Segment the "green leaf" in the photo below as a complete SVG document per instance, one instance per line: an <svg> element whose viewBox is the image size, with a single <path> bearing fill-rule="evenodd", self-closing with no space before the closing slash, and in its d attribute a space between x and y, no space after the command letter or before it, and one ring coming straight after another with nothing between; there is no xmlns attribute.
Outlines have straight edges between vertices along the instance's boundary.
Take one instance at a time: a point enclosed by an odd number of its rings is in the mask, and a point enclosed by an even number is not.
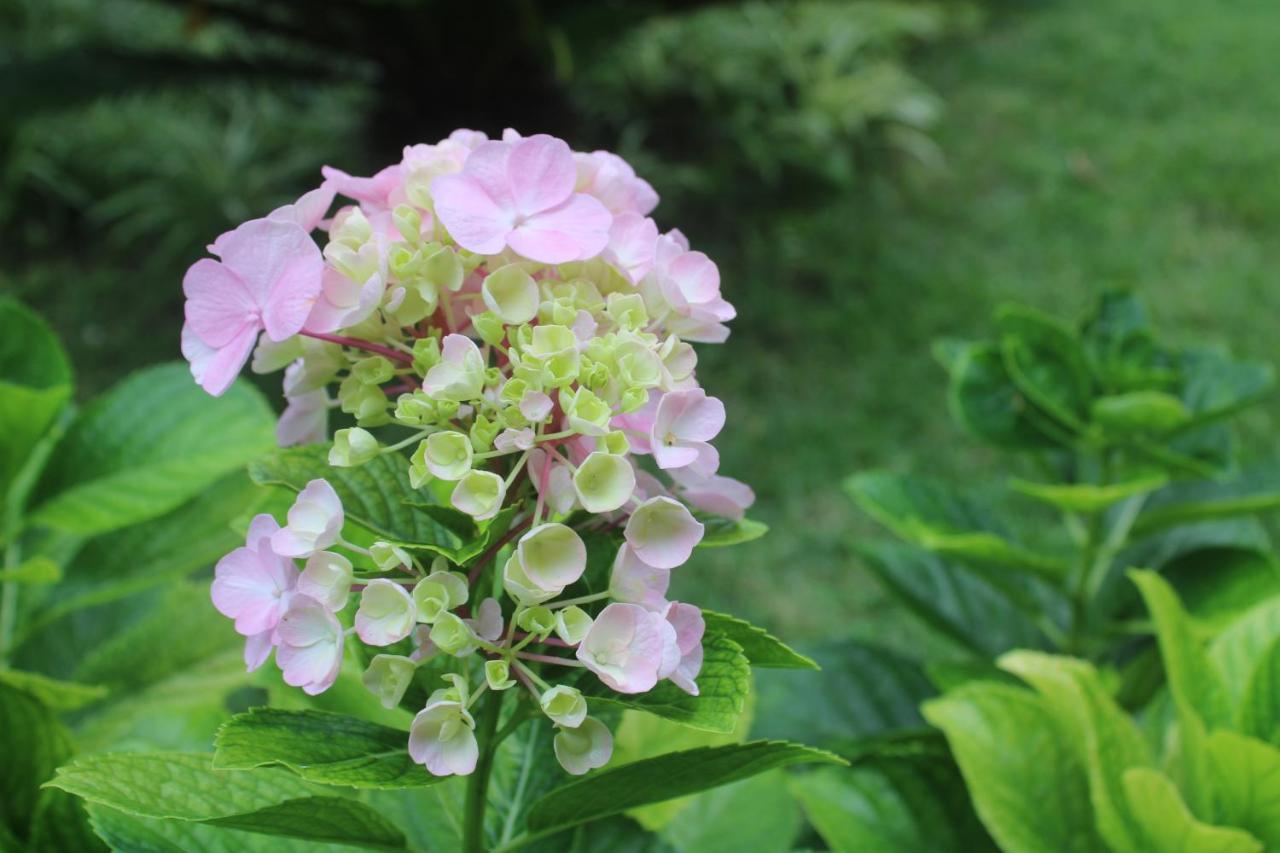
<svg viewBox="0 0 1280 853"><path fill-rule="evenodd" d="M701 516L700 520L704 523L705 533L697 546L706 548L725 547L754 541L764 536L769 530L768 526L760 522L747 518L737 521L716 516Z"/></svg>
<svg viewBox="0 0 1280 853"><path fill-rule="evenodd" d="M278 764L313 782L359 788L397 788L430 785L440 780L412 761L407 753L408 733L353 717L320 711L259 708L233 717L220 728L216 738L213 765L216 769L247 769Z"/></svg>
<svg viewBox="0 0 1280 853"><path fill-rule="evenodd" d="M1003 655L998 662L1000 667L1017 675L1043 695L1049 710L1057 716L1063 729L1068 732L1088 773L1090 796L1099 832L1113 850L1141 850L1141 834L1126 806L1122 775L1129 767L1150 765L1146 743L1131 719L1108 695L1092 665L1075 659L1032 652L1018 651Z"/></svg>
<svg viewBox="0 0 1280 853"><path fill-rule="evenodd" d="M31 824L31 831L27 849L31 853L66 853L71 850L77 853L96 853L107 849L94 833L90 826L85 806L81 800L57 789L47 788L40 792Z"/></svg>
<svg viewBox="0 0 1280 853"><path fill-rule="evenodd" d="M752 736L770 739L800 739L840 751L854 740L925 729L918 707L920 701L936 693L917 663L887 650L849 640L828 643L811 650L823 672L795 670L763 670L756 673L757 698Z"/></svg>
<svg viewBox="0 0 1280 853"><path fill-rule="evenodd" d="M997 849L974 811L958 769L945 751L940 754L877 755L857 762L852 768L822 768L791 778L788 787L829 849L837 853L861 853L868 850L883 853L914 853L925 850L941 853L976 853Z"/></svg>
<svg viewBox="0 0 1280 853"><path fill-rule="evenodd" d="M71 754L72 748L69 735L47 707L29 693L0 683L0 769L0 823L4 823L13 834L25 837L37 803L40 784L52 776L55 768Z"/></svg>
<svg viewBox="0 0 1280 853"><path fill-rule="evenodd" d="M1112 291L1103 294L1094 313L1082 327L1082 341L1096 381L1109 392L1172 387L1179 377L1167 352L1154 340L1145 309L1140 299L1130 291Z"/></svg>
<svg viewBox="0 0 1280 853"><path fill-rule="evenodd" d="M1086 774L1059 721L1043 698L1023 689L1001 684L974 682L923 704L924 717L943 730L962 772L979 817L1001 849L1010 853L1044 853L1048 851L1095 851L1105 848L1096 833Z"/></svg>
<svg viewBox="0 0 1280 853"><path fill-rule="evenodd" d="M714 732L732 732L743 709L751 684L750 666L741 646L724 636L708 631L703 639L704 661L697 679L700 695L692 696L669 681L664 681L646 694L616 694L593 677L580 687L592 700L592 704L598 703L643 711L699 729Z"/></svg>
<svg viewBox="0 0 1280 853"><path fill-rule="evenodd" d="M800 826L800 814L792 798L778 795L786 786L784 771L776 770L698 794L661 832L662 837L683 853L725 853L748 850L758 853L789 853Z"/></svg>
<svg viewBox="0 0 1280 853"><path fill-rule="evenodd" d="M1208 825L1197 820L1181 797L1177 787L1170 779L1159 772L1148 768L1133 768L1126 772L1123 781L1130 809L1143 829L1150 849L1158 853L1181 853L1186 850L1201 853L1260 853L1264 849L1257 839L1242 830Z"/></svg>
<svg viewBox="0 0 1280 853"><path fill-rule="evenodd" d="M0 582L10 582L34 584L50 584L58 582L62 576L62 569L57 563L46 557L34 557L10 569L0 569Z"/></svg>
<svg viewBox="0 0 1280 853"><path fill-rule="evenodd" d="M1161 391L1146 390L1099 397L1093 400L1090 409L1090 419L1102 427L1105 432L1118 436L1149 435L1164 435L1186 425L1192 416L1179 398Z"/></svg>
<svg viewBox="0 0 1280 853"><path fill-rule="evenodd" d="M1221 349L1199 348L1182 353L1181 366L1186 379L1181 396L1197 423L1223 418L1250 406L1266 397L1273 389L1275 382L1274 368L1270 364L1238 361Z"/></svg>
<svg viewBox="0 0 1280 853"><path fill-rule="evenodd" d="M931 628L973 654L984 658L1014 647L1042 647L1047 643L1041 632L1009 593L1009 583L1001 585L985 574L947 561L917 548L889 542L867 541L855 544L855 549L870 569L890 592Z"/></svg>
<svg viewBox="0 0 1280 853"><path fill-rule="evenodd" d="M420 504L435 502L429 489L412 489L408 475L408 461L398 453L385 453L359 467L349 468L329 467L327 460L327 445L312 445L280 450L249 465L250 476L259 484L284 486L296 492L301 491L312 479L323 478L330 483L342 501L347 520L363 527L375 536L407 546L440 554L454 562L462 563L483 551L484 543L464 542L449 527L421 509Z"/></svg>
<svg viewBox="0 0 1280 853"><path fill-rule="evenodd" d="M681 751L596 772L562 786L538 800L529 812L527 824L531 835L541 836L583 823L623 812L634 807L667 800L726 784L776 768L799 763L844 763L843 759L824 751L796 744L772 741L754 741L748 743Z"/></svg>
<svg viewBox="0 0 1280 853"><path fill-rule="evenodd" d="M1167 487L1153 496L1134 526L1132 535L1141 536L1191 522L1256 514L1280 507L1280 464L1273 462L1251 468L1242 477L1226 482L1210 480L1180 482Z"/></svg>
<svg viewBox="0 0 1280 853"><path fill-rule="evenodd" d="M1177 713L1180 742L1178 774L1181 788L1186 794L1193 811L1200 815L1210 813L1213 795L1204 744L1206 729L1230 725L1232 713L1227 689L1192 630L1189 620L1174 591L1165 580L1153 572L1134 570L1130 575L1142 595L1153 620L1169 687Z"/></svg>
<svg viewBox="0 0 1280 853"><path fill-rule="evenodd" d="M807 669L819 669L817 663L810 658L797 652L766 631L734 616L707 610L702 610L707 632L726 637L739 645L752 667Z"/></svg>
<svg viewBox="0 0 1280 853"><path fill-rule="evenodd" d="M326 850L335 853L349 853L353 847L333 845L239 831L193 822L140 817L97 804L90 804L87 809L92 827L99 837L114 850L135 853L190 853L195 850L204 853L321 853Z"/></svg>
<svg viewBox="0 0 1280 853"><path fill-rule="evenodd" d="M1120 502L1137 495L1146 494L1161 488L1168 483L1168 475L1157 473L1103 486L1086 483L1076 483L1066 484L1033 482L1015 478L1008 482L1013 490L1065 511L1092 514L1099 513Z"/></svg>
<svg viewBox="0 0 1280 853"><path fill-rule="evenodd" d="M209 756L176 753L106 754L83 757L59 769L50 785L96 803L142 817L190 821L272 835L402 850L405 841L401 832L363 803L349 799L313 796L307 784L282 772L263 770L245 772L213 770Z"/></svg>
<svg viewBox="0 0 1280 853"><path fill-rule="evenodd" d="M941 351L935 345L935 353L948 369L950 376L948 399L951 412L956 421L975 438L997 447L1013 450L1051 449L1059 445L1045 433L1042 422L1047 418L1034 410L1009 376L999 347L986 343L974 343L959 347L949 347Z"/></svg>
<svg viewBox="0 0 1280 853"><path fill-rule="evenodd" d="M1218 731L1209 736L1208 746L1221 818L1227 824L1245 829L1261 840L1268 849L1280 849L1280 750L1259 740L1229 731Z"/></svg>
<svg viewBox="0 0 1280 853"><path fill-rule="evenodd" d="M1080 342L1072 330L1052 317L1025 306L1003 305L996 312L997 323L1001 331L1001 349L1008 374L1026 397L1058 421L1073 430L1082 429L1081 418L1091 394L1091 380L1089 368Z"/></svg>
<svg viewBox="0 0 1280 853"><path fill-rule="evenodd" d="M13 509L9 505L11 487L41 438L52 426L72 395L71 369L65 352L45 321L12 299L0 298L0 437L0 519L8 518Z"/></svg>
<svg viewBox="0 0 1280 853"><path fill-rule="evenodd" d="M185 365L168 364L138 372L92 403L79 416L58 445L37 488L37 503L28 521L85 535L97 534L153 518L171 511L274 445L273 414L262 396L247 383L236 383L222 398L212 398L194 384Z"/></svg>
<svg viewBox="0 0 1280 853"><path fill-rule="evenodd" d="M72 711L93 703L107 695L107 689L101 686L57 680L41 674L27 671L0 669L0 684L26 692L53 711Z"/></svg>
<svg viewBox="0 0 1280 853"><path fill-rule="evenodd" d="M1256 663L1246 683L1243 696L1238 707L1237 719L1240 730L1244 733L1272 743L1280 743L1280 637L1277 637L1266 649Z"/></svg>
<svg viewBox="0 0 1280 853"><path fill-rule="evenodd" d="M858 505L904 540L941 556L978 564L1010 568L1057 580L1065 576L1070 567L1064 560L1032 551L991 530L984 513L959 495L933 482L877 471L857 474L845 482L846 489Z"/></svg>
<svg viewBox="0 0 1280 853"><path fill-rule="evenodd" d="M1280 634L1280 595L1259 603L1225 628L1211 641L1208 654L1216 669L1220 673L1233 702L1238 703L1246 690L1249 680L1272 644Z"/></svg>

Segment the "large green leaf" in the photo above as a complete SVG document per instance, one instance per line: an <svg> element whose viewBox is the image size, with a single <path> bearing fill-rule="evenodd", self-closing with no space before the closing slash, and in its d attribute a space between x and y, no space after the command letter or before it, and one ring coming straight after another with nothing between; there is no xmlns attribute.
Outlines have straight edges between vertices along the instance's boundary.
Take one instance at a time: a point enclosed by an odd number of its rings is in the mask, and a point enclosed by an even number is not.
<svg viewBox="0 0 1280 853"><path fill-rule="evenodd" d="M740 645L724 636L708 631L703 640L704 660L697 679L700 694L692 696L669 681L664 681L646 694L620 694L610 690L593 677L582 685L583 692L596 703L640 710L710 732L732 732L743 709L751 684L750 665Z"/></svg>
<svg viewBox="0 0 1280 853"><path fill-rule="evenodd" d="M26 692L53 711L71 711L92 703L104 697L108 691L101 686L62 681L34 672L7 669L0 671L0 684Z"/></svg>
<svg viewBox="0 0 1280 853"><path fill-rule="evenodd" d="M1090 418L1107 434L1120 437L1140 436L1162 436L1187 424L1192 417L1180 399L1168 393L1154 390L1142 390L1099 397L1093 400L1090 406Z"/></svg>
<svg viewBox="0 0 1280 853"><path fill-rule="evenodd" d="M10 488L40 439L52 425L72 395L72 379L70 366L64 350L43 320L13 300L0 297L0 437L0 521L6 520L13 509L9 506Z"/></svg>
<svg viewBox="0 0 1280 853"><path fill-rule="evenodd" d="M313 782L359 788L397 788L423 786L441 781L409 758L407 747L409 733L353 717L320 711L261 708L234 717L219 729L215 744L214 768L219 769L248 769L271 765L280 765Z"/></svg>
<svg viewBox="0 0 1280 853"><path fill-rule="evenodd" d="M531 835L542 836L576 825L623 812L635 807L679 797L739 780L776 768L799 763L843 763L842 759L828 752L796 744L773 741L754 741L748 743L681 751L597 772L564 785L538 800L529 812L527 824Z"/></svg>
<svg viewBox="0 0 1280 853"><path fill-rule="evenodd" d="M355 800L315 795L306 784L282 771L262 770L243 772L213 770L209 756L175 753L107 754L83 757L59 769L50 785L102 805L142 817L190 821L272 835L400 850L405 846L402 833L365 804Z"/></svg>
<svg viewBox="0 0 1280 853"><path fill-rule="evenodd" d="M353 847L318 843L312 840L301 840L228 829L195 822L146 818L96 804L89 804L88 809L92 828L113 850L145 853L230 853L349 853Z"/></svg>
<svg viewBox="0 0 1280 853"><path fill-rule="evenodd" d="M85 535L97 534L159 516L177 507L269 449L274 445L273 414L262 396L247 383L236 383L222 398L211 398L193 383L185 365L167 364L138 372L92 403L77 418L59 444L39 484L29 521Z"/></svg>
<svg viewBox="0 0 1280 853"><path fill-rule="evenodd" d="M1259 603L1222 630L1210 643L1208 654L1216 670L1220 673L1233 702L1238 702L1243 695L1252 674L1267 650L1280 634L1280 596L1275 596Z"/></svg>
<svg viewBox="0 0 1280 853"><path fill-rule="evenodd" d="M1275 383L1274 369L1270 364L1235 360L1225 351L1220 349L1198 348L1183 353L1180 366L1185 377L1182 398L1198 423L1225 417L1258 402L1270 393Z"/></svg>
<svg viewBox="0 0 1280 853"><path fill-rule="evenodd" d="M1168 482L1168 476L1162 472L1134 477L1128 480L1105 485L1098 485L1087 483L1040 483L1015 478L1010 480L1010 487L1016 491L1065 511L1092 514L1099 513L1124 500L1159 489Z"/></svg>
<svg viewBox="0 0 1280 853"><path fill-rule="evenodd" d="M984 658L1014 647L1043 647L1046 642L1041 632L1006 592L1007 585L999 585L986 575L913 547L887 542L867 541L856 544L857 551L884 585L930 627L974 654Z"/></svg>
<svg viewBox="0 0 1280 853"><path fill-rule="evenodd" d="M1260 656L1248 678L1236 715L1239 728L1243 733L1280 745L1280 636L1277 636Z"/></svg>
<svg viewBox="0 0 1280 853"><path fill-rule="evenodd" d="M1226 824L1243 828L1258 838L1270 849L1280 849L1280 749L1256 739L1228 731L1218 731L1209 736L1208 746L1221 818Z"/></svg>
<svg viewBox="0 0 1280 853"><path fill-rule="evenodd" d="M41 791L31 823L30 838L27 847L28 853L66 853L71 850L77 853L96 853L107 849L90 827L85 805L80 799L55 788L46 788Z"/></svg>
<svg viewBox="0 0 1280 853"><path fill-rule="evenodd" d="M947 368L950 375L948 399L953 418L969 433L980 440L998 447L1013 450L1054 448L1059 445L1044 431L1043 423L1047 418L1033 409L1009 376L999 347L988 343L935 345L935 353Z"/></svg>
<svg viewBox="0 0 1280 853"><path fill-rule="evenodd" d="M995 683L974 682L924 704L924 717L944 731L966 782L979 817L1002 850L1012 853L1065 853L1103 850L1103 842L1096 834L1086 772L1061 723L1042 697L1023 689Z"/></svg>
<svg viewBox="0 0 1280 853"><path fill-rule="evenodd" d="M1172 387L1179 377L1169 354L1155 342L1145 308L1133 292L1118 290L1104 293L1099 300L1098 306L1082 327L1082 342L1096 382L1109 392L1121 392L1129 390Z"/></svg>
<svg viewBox="0 0 1280 853"><path fill-rule="evenodd" d="M1212 480L1180 482L1170 485L1153 495L1133 529L1134 535L1138 536L1190 522L1260 513L1280 506L1280 464L1271 463L1250 468L1243 476L1225 482Z"/></svg>
<svg viewBox="0 0 1280 853"><path fill-rule="evenodd" d="M330 467L327 461L327 447L321 444L302 447L283 449L250 465L250 475L259 484L284 486L296 492L304 488L309 481L320 478L327 480L340 497L347 520L362 526L375 536L442 555L454 562L464 562L480 553L486 543L483 539L464 541L446 524L419 505L436 503L429 489L413 489L409 481L407 459L398 453L383 454L361 466L348 468Z"/></svg>
<svg viewBox="0 0 1280 853"><path fill-rule="evenodd" d="M1069 571L1069 565L1062 558L1037 552L1015 543L994 527L987 513L964 497L936 483L881 471L872 471L856 475L845 482L846 489L858 505L904 540L944 557L977 564L1007 568L1043 576L1057 581Z"/></svg>
<svg viewBox="0 0 1280 853"><path fill-rule="evenodd" d="M800 803L813 826L834 853L859 853L873 850L882 853L915 853L926 849L940 853L978 853L997 849L976 815L956 765L943 746L942 750L873 755L859 760L851 769L821 768L792 778L788 787Z"/></svg>
<svg viewBox="0 0 1280 853"><path fill-rule="evenodd" d="M0 683L0 769L0 819L15 836L26 837L39 794L39 786L53 775L55 768L70 755L72 749L69 735L46 706L29 693Z"/></svg>
<svg viewBox="0 0 1280 853"><path fill-rule="evenodd" d="M752 736L773 739L799 739L839 750L858 740L915 731L925 728L917 705L935 692L918 664L888 650L849 640L831 642L810 650L823 672L770 670L756 672L757 698Z"/></svg>
<svg viewBox="0 0 1280 853"><path fill-rule="evenodd" d="M680 853L730 853L747 850L757 853L789 853L801 823L797 805L791 798L779 795L786 785L784 771L776 770L704 792L693 797L688 804L660 833Z"/></svg>
<svg viewBox="0 0 1280 853"><path fill-rule="evenodd" d="M1242 830L1205 824L1197 820L1181 797L1177 787L1169 778L1154 769L1134 768L1125 773L1124 785L1130 809L1141 826L1147 843L1145 848L1159 853L1252 853L1260 853L1264 848L1257 839Z"/></svg>
<svg viewBox="0 0 1280 853"><path fill-rule="evenodd" d="M1126 806L1123 775L1127 768L1150 765L1146 744L1130 717L1115 704L1102 685L1094 668L1088 663L1070 658L1023 651L1002 655L998 665L1023 679L1045 697L1049 711L1057 715L1063 729L1068 732L1088 773L1090 795L1098 831L1114 850L1141 850L1141 833Z"/></svg>
<svg viewBox="0 0 1280 853"><path fill-rule="evenodd" d="M739 645L752 667L808 669L819 669L817 663L807 656L797 652L763 629L755 626L742 619L718 612L703 610L702 614L705 621L707 632L725 637Z"/></svg>
<svg viewBox="0 0 1280 853"><path fill-rule="evenodd" d="M737 521L715 516L702 516L701 520L704 524L705 530L703 538L698 542L698 547L708 548L725 547L751 542L763 537L770 529L763 523L747 518Z"/></svg>

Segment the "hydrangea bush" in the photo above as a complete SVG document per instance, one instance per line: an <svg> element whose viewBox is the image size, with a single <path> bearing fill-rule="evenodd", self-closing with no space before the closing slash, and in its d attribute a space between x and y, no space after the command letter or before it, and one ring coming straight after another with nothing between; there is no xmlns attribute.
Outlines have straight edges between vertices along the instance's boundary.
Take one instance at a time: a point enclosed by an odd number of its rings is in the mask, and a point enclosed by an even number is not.
<svg viewBox="0 0 1280 853"><path fill-rule="evenodd" d="M750 665L811 667L813 663L747 623L669 598L671 578L700 544L731 544L757 537L764 528L743 517L755 498L748 485L721 474L714 440L725 424L725 407L698 385L694 343L723 343L735 310L721 295L717 265L676 230L662 232L650 216L658 195L624 160L608 152L579 153L557 138L506 131L500 140L462 129L436 144L407 146L402 161L366 178L326 167L322 184L296 201L219 236L186 274L182 348L197 384L214 397L224 393L249 362L255 372L282 371L286 407L276 427L281 451L250 467L256 481L292 489L291 503L249 519L244 543L217 562L212 603L245 637L244 662L251 671L274 659L285 683L313 696L325 693L355 661L366 689L385 707L415 713L395 750L380 749L370 771L320 779L360 787L419 785L438 777L469 776L462 846L482 850L487 777L499 743L524 724L554 727L552 755L564 771L577 777L609 764L619 709L640 709L703 729L730 731L743 707ZM792 744L758 742L687 755L690 779L646 792L640 780L663 781L683 763L658 771L639 761L613 771L620 801L602 813L575 815L568 824L703 788L786 763L833 758ZM287 731L387 737L377 724L334 715L253 711L230 722L218 737L221 766L280 764L298 769L318 762L280 753ZM426 769L424 774L386 770L396 752ZM567 823L563 820L528 829L540 837ZM330 435L331 415L347 424Z"/></svg>

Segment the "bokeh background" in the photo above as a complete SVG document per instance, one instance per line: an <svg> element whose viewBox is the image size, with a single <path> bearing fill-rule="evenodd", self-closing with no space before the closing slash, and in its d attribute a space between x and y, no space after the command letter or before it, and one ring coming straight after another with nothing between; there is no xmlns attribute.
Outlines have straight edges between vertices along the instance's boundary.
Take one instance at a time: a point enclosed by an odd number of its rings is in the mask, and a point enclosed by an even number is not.
<svg viewBox="0 0 1280 853"><path fill-rule="evenodd" d="M757 2L320 0L0 0L0 292L13 293L47 316L68 343L85 397L139 366L178 356L182 273L213 235L313 188L325 162L362 175L398 159L403 144L439 139L455 127L558 133L579 149L606 147L626 155L660 192L659 225L680 227L721 265L725 294L741 311L726 346L702 348L701 381L731 412L720 445L726 472L752 483L771 535L750 546L700 554L677 578L697 601L742 615L797 642L837 632L911 644L913 624L891 613L851 546L872 528L840 491L844 475L874 465L983 483L992 457L958 432L945 414L945 377L928 350L937 336L975 337L988 331L991 308L1008 299L1078 316L1103 289L1126 285L1144 293L1159 325L1176 341L1226 340L1239 355L1275 361L1280 323L1280 78L1275 67L1280 11L1270 0L1030 0L998 2ZM1246 423L1246 443L1273 449L1280 410L1274 401Z"/></svg>

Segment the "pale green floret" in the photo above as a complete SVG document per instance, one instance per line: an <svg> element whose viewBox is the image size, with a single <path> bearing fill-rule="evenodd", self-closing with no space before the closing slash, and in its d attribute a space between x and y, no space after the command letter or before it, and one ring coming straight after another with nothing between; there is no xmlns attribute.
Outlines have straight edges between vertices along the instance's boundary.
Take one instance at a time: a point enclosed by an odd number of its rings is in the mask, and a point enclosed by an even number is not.
<svg viewBox="0 0 1280 853"><path fill-rule="evenodd" d="M619 405L620 409L622 413L631 413L637 411L642 408L647 404L649 396L648 391L642 388L629 388L622 394Z"/></svg>
<svg viewBox="0 0 1280 853"><path fill-rule="evenodd" d="M597 513L611 512L625 505L634 493L636 484L634 469L625 457L606 452L595 451L587 457L573 476L574 489L582 506L590 512Z"/></svg>
<svg viewBox="0 0 1280 853"><path fill-rule="evenodd" d="M578 341L572 330L568 326L549 324L533 327L530 334L529 343L525 348L525 354L536 359L548 359L554 356L570 352L576 353Z"/></svg>
<svg viewBox="0 0 1280 853"><path fill-rule="evenodd" d="M392 212L393 225L408 244L415 245L420 242L422 221L421 214L413 206L405 204L399 204Z"/></svg>
<svg viewBox="0 0 1280 853"><path fill-rule="evenodd" d="M363 429L357 427L336 431L328 459L329 464L338 467L351 467L361 465L379 455L379 444L372 434Z"/></svg>
<svg viewBox="0 0 1280 853"><path fill-rule="evenodd" d="M479 520L490 518L497 514L505 497L506 485L503 478L492 472L481 470L472 470L457 482L451 497L453 507Z"/></svg>
<svg viewBox="0 0 1280 853"><path fill-rule="evenodd" d="M516 549L526 576L539 587L545 589L562 588L576 581L585 570L587 554L585 545L576 531L566 525L557 523L546 523L533 528L521 537Z"/></svg>
<svg viewBox="0 0 1280 853"><path fill-rule="evenodd" d="M529 606L535 605L555 597L561 593L563 588L544 589L540 588L528 577L520 560L518 552L513 552L504 565L503 574L504 588L509 595L522 605Z"/></svg>
<svg viewBox="0 0 1280 853"><path fill-rule="evenodd" d="M447 481L457 481L472 470L473 460L472 442L466 434L455 431L441 431L428 436L422 444L424 445L423 460L428 470L434 476Z"/></svg>
<svg viewBox="0 0 1280 853"><path fill-rule="evenodd" d="M413 368L420 375L424 375L428 370L439 362L441 358L440 339L432 335L415 340L413 344Z"/></svg>
<svg viewBox="0 0 1280 853"><path fill-rule="evenodd" d="M576 728L581 725L587 714L587 702L579 690L565 685L555 685L541 695L540 704L544 713L558 725L569 728Z"/></svg>
<svg viewBox="0 0 1280 853"><path fill-rule="evenodd" d="M614 430L607 434L598 445L606 452L612 454L623 456L629 453L631 448L630 443L625 433L620 430Z"/></svg>
<svg viewBox="0 0 1280 853"><path fill-rule="evenodd" d="M419 390L411 393L401 394L397 399L393 417L399 423L410 426L421 426L436 423L439 416L437 404Z"/></svg>
<svg viewBox="0 0 1280 853"><path fill-rule="evenodd" d="M508 661L501 659L493 659L485 662L484 669L485 678L489 688L495 691L500 691L508 689L517 683L510 676L510 665Z"/></svg>
<svg viewBox="0 0 1280 853"><path fill-rule="evenodd" d="M653 388L660 384L663 376L663 364L660 358L648 347L637 341L625 341L620 344L615 351L618 378L626 387Z"/></svg>
<svg viewBox="0 0 1280 853"><path fill-rule="evenodd" d="M468 655L477 648L477 639L468 625L454 613L445 612L437 619L430 632L429 637L436 646L447 654L457 657Z"/></svg>
<svg viewBox="0 0 1280 853"><path fill-rule="evenodd" d="M375 355L358 360L351 368L351 375L363 383L377 385L389 381L394 375L394 367L388 359L379 355Z"/></svg>
<svg viewBox="0 0 1280 853"><path fill-rule="evenodd" d="M330 241L356 249L371 239L373 233L372 226L358 207L353 207L346 210L345 215L335 216L335 222L329 233Z"/></svg>
<svg viewBox="0 0 1280 853"><path fill-rule="evenodd" d="M394 290L393 300L386 305L384 309L399 326L411 326L434 314L439 304L439 291L436 285L420 277L407 277L402 279L399 287Z"/></svg>
<svg viewBox="0 0 1280 853"><path fill-rule="evenodd" d="M471 316L472 326L480 336L481 340L490 345L496 345L501 344L507 334L507 329L501 318L489 311Z"/></svg>
<svg viewBox="0 0 1280 853"><path fill-rule="evenodd" d="M493 271L484 280L482 286L482 298L487 308L508 325L517 325L529 322L537 316L540 296L537 284L521 264L508 264Z"/></svg>
<svg viewBox="0 0 1280 853"><path fill-rule="evenodd" d="M609 427L613 414L611 407L593 392L584 388L579 388L571 394L562 392L561 397L561 405L567 417L569 427L584 435L603 436L609 432Z"/></svg>
<svg viewBox="0 0 1280 853"><path fill-rule="evenodd" d="M424 439L418 445L411 457L408 472L411 487L415 489L421 488L432 480L433 476L427 465L426 459L427 443Z"/></svg>
<svg viewBox="0 0 1280 853"><path fill-rule="evenodd" d="M363 685L378 698L385 709L393 709L398 705L412 681L417 664L409 658L397 655L379 654L374 656L362 677Z"/></svg>
<svg viewBox="0 0 1280 853"><path fill-rule="evenodd" d="M400 547L391 543L381 540L372 544L369 549L370 557L378 568L383 571L390 571L399 569L403 566L412 566L412 560L407 551Z"/></svg>
<svg viewBox="0 0 1280 853"><path fill-rule="evenodd" d="M493 441L502 429L502 424L491 421L483 415L477 415L473 421L469 432L471 444L480 452L487 452L492 449Z"/></svg>
<svg viewBox="0 0 1280 853"><path fill-rule="evenodd" d="M429 624L436 622L441 615L466 603L469 595L466 579L460 575L452 572L436 571L417 583L413 589L412 596L418 608L418 621Z"/></svg>
<svg viewBox="0 0 1280 853"><path fill-rule="evenodd" d="M516 621L521 628L529 633L544 637L552 633L556 626L556 617L554 612L545 606L534 606L520 612Z"/></svg>
<svg viewBox="0 0 1280 853"><path fill-rule="evenodd" d="M387 397L380 387L364 383L357 376L353 375L343 380L339 385L338 398L343 412L355 416L361 426L380 426L390 421L386 412L388 405Z"/></svg>
<svg viewBox="0 0 1280 853"><path fill-rule="evenodd" d="M546 386L552 388L562 388L568 386L578 378L580 369L581 359L576 349L553 356L544 362L541 377Z"/></svg>
<svg viewBox="0 0 1280 853"><path fill-rule="evenodd" d="M584 610L575 605L555 611L556 617L555 632L560 639L572 646L577 645L582 642L593 623L592 617Z"/></svg>
<svg viewBox="0 0 1280 853"><path fill-rule="evenodd" d="M421 273L424 279L441 289L456 292L460 289L465 278L465 273L462 260L451 248L442 247L427 257L423 263Z"/></svg>
<svg viewBox="0 0 1280 853"><path fill-rule="evenodd" d="M644 304L643 297L638 293L631 293L627 294L616 292L608 294L605 313L620 328L628 330L635 330L644 328L649 323L649 316Z"/></svg>

